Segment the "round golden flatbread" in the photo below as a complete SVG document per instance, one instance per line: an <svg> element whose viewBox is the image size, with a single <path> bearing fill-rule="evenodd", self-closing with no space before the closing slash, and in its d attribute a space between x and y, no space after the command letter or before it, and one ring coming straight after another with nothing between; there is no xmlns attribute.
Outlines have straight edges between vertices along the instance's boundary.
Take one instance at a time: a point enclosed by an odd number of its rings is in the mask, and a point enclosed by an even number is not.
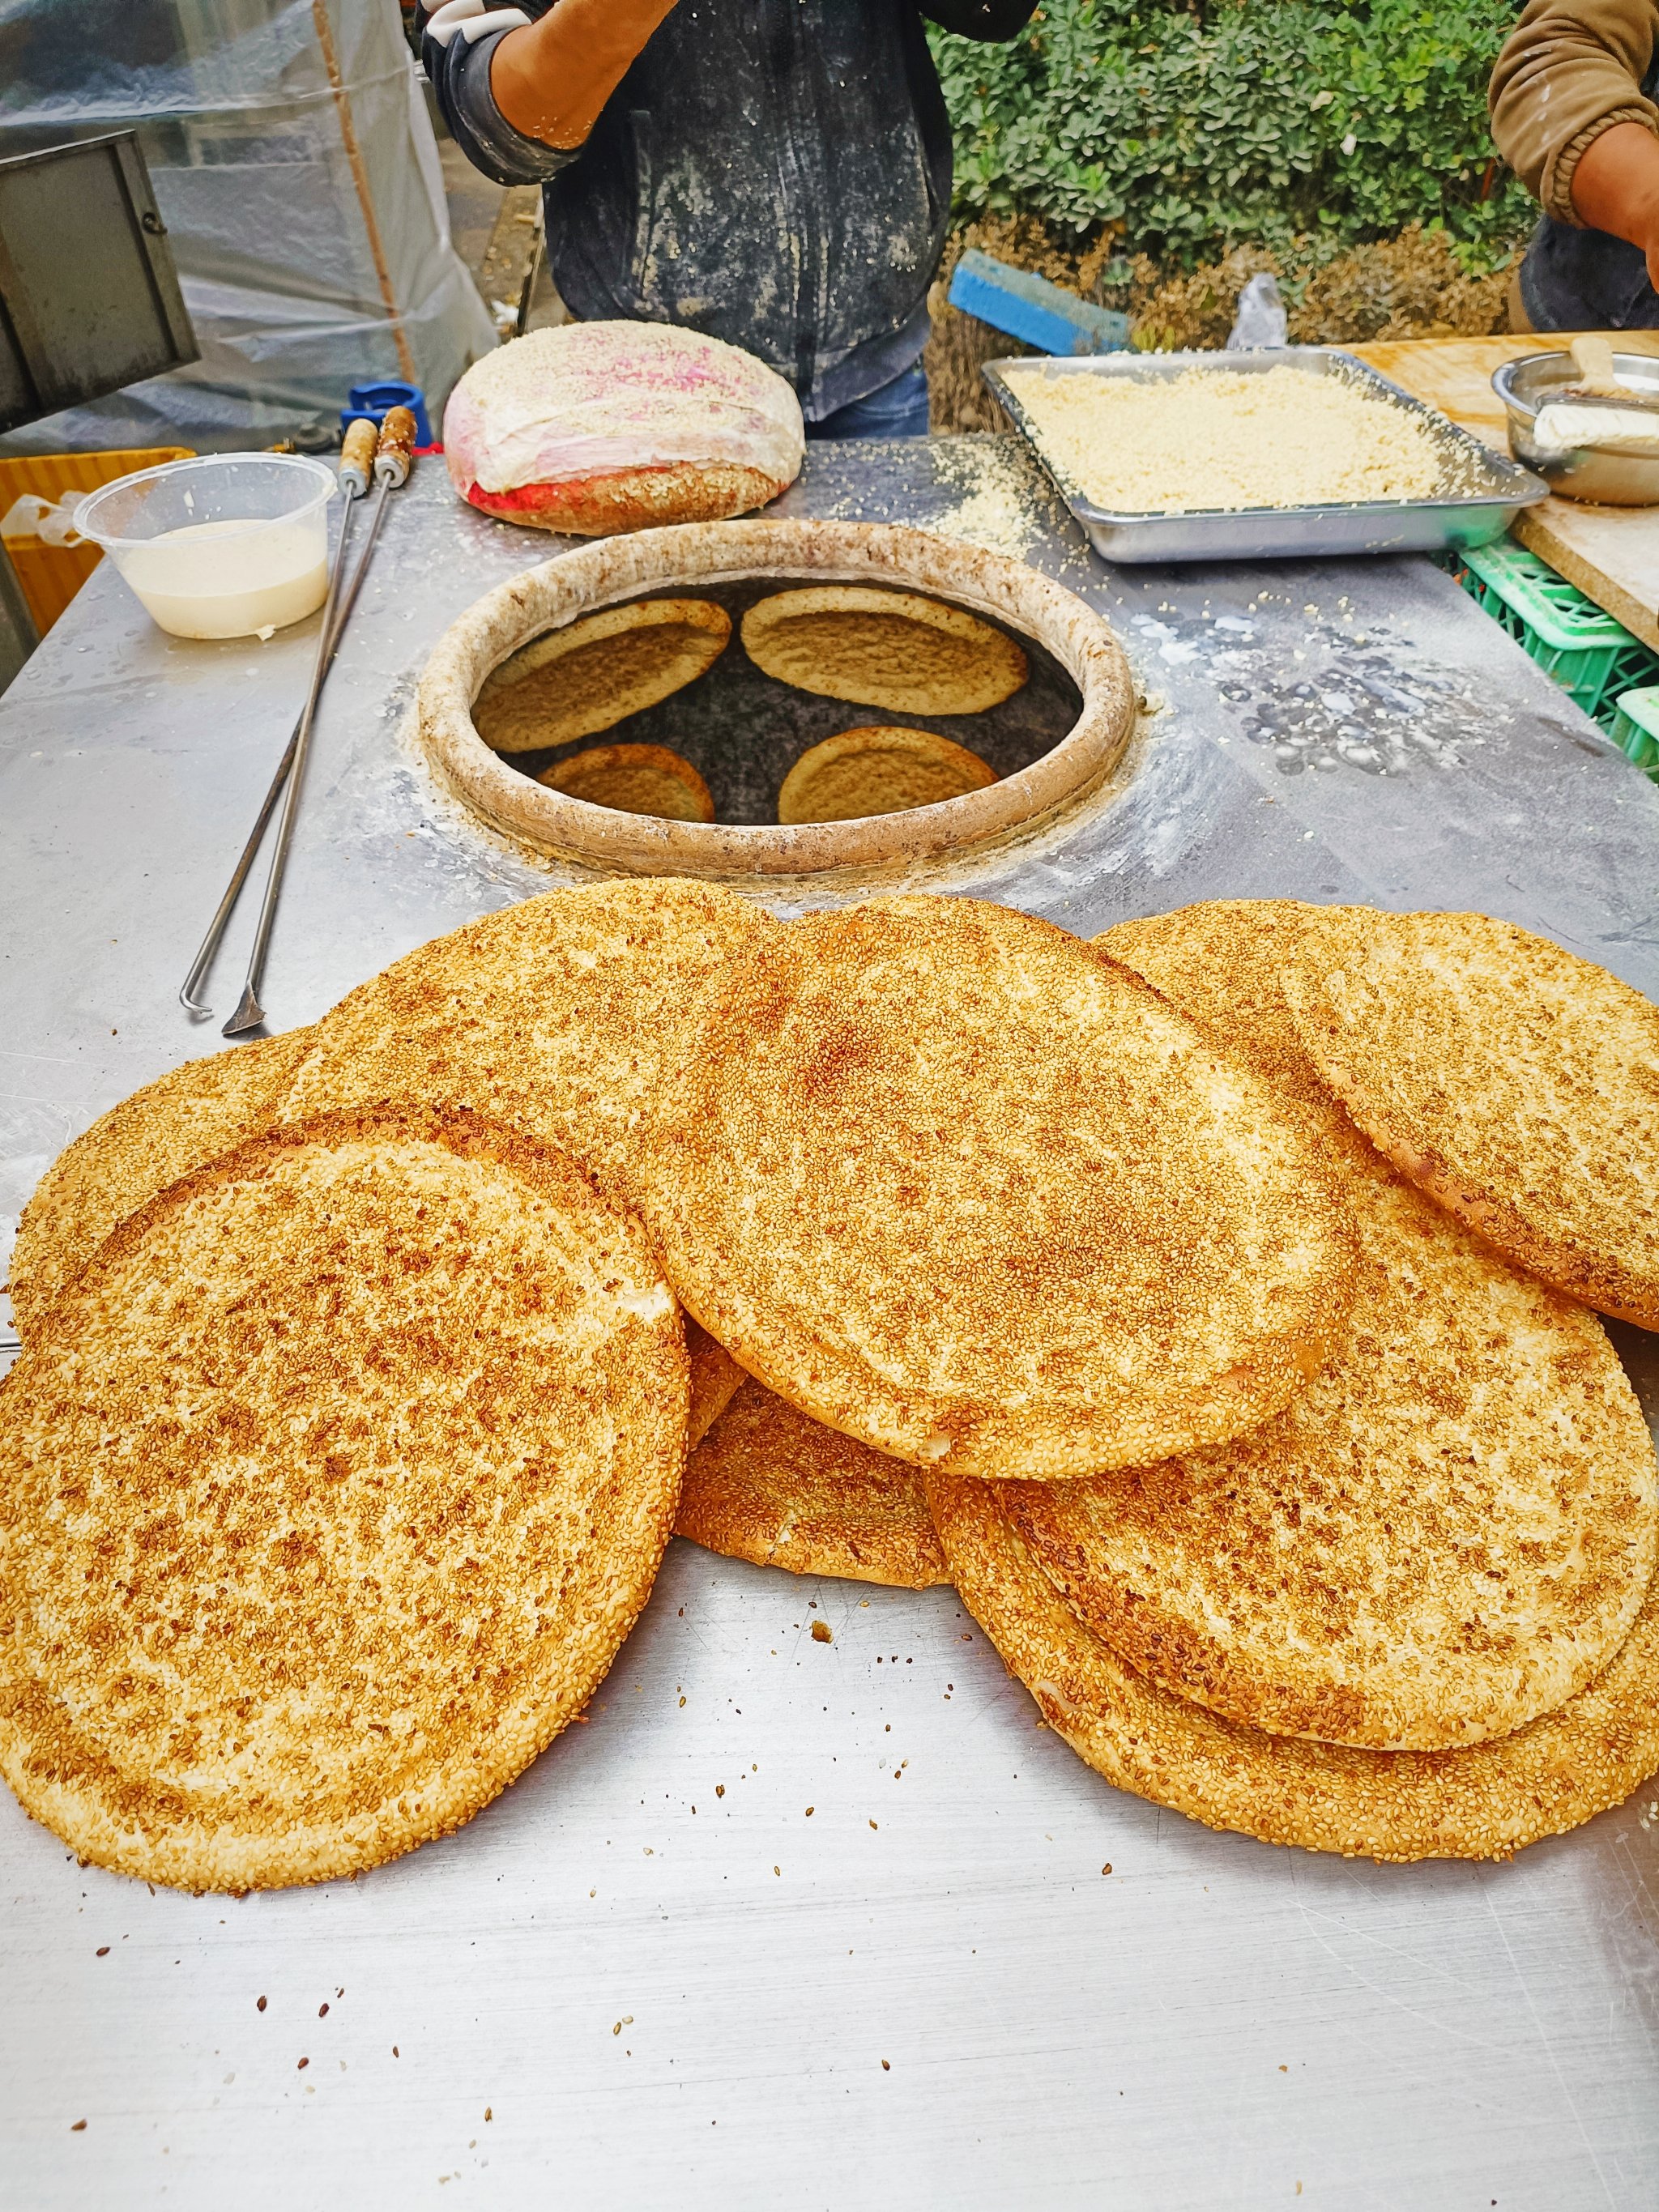
<svg viewBox="0 0 1659 2212"><path fill-rule="evenodd" d="M933 732L900 726L862 728L835 735L808 750L790 769L779 792L778 821L784 825L865 818L938 803L995 783L996 773L971 751Z"/></svg>
<svg viewBox="0 0 1659 2212"><path fill-rule="evenodd" d="M1359 1125L1404 1172L1522 1266L1589 1304L1649 1328L1659 1328L1659 1007L1601 968L1515 926L1478 915L1371 913L1347 908L1310 928L1284 983L1306 1050Z"/></svg>
<svg viewBox="0 0 1659 2212"><path fill-rule="evenodd" d="M684 1462L688 1379L678 1311L637 1226L607 1209L567 1160L471 1116L327 1116L241 1147L174 1185L114 1233L64 1301L62 1339L26 1352L5 1385L0 1437L0 1771L24 1805L84 1858L153 1882L234 1892L352 1874L457 1827L514 1779L586 1704L645 1602L671 1528Z"/></svg>
<svg viewBox="0 0 1659 2212"><path fill-rule="evenodd" d="M47 1310L118 1224L167 1185L276 1119L295 1073L311 1048L310 1031L301 1030L216 1051L169 1072L106 1113L69 1146L48 1170L22 1212L10 1268L9 1292L20 1335L27 1342L41 1331Z"/></svg>
<svg viewBox="0 0 1659 2212"><path fill-rule="evenodd" d="M1272 1088L1280 1110L1302 1127L1352 1201L1362 1206L1370 1188L1391 1186L1398 1179L1330 1089L1306 1050L1283 987L1285 972L1300 951L1307 930L1328 915L1368 914L1364 908L1327 908L1291 901L1216 901L1116 925L1091 940L1091 949L1136 974L1217 1045L1243 1059Z"/></svg>
<svg viewBox="0 0 1659 2212"><path fill-rule="evenodd" d="M1596 1673L1623 1639L1652 1574L1658 1507L1651 1443L1627 1380L1600 1326L1582 1309L1522 1273L1399 1175L1356 1129L1312 1070L1279 984L1325 909L1285 902L1220 902L1117 927L1093 943L1149 977L1171 1002L1260 1068L1311 1129L1342 1183L1360 1235L1349 1334L1305 1395L1259 1432L1121 1478L1069 1487L1061 1499L1009 1498L1006 1509L1077 1613L1121 1655L1164 1686L1263 1729L1360 1745L1432 1748L1504 1733L1560 1705Z"/></svg>
<svg viewBox="0 0 1659 2212"><path fill-rule="evenodd" d="M744 1379L742 1369L690 1316L682 1315L690 1376L690 1409L688 1419L688 1449L696 1447L728 1407Z"/></svg>
<svg viewBox="0 0 1659 2212"><path fill-rule="evenodd" d="M1031 1692L1045 1719L1085 1760L1116 1785L1218 1829L1237 1831L1265 1841L1385 1861L1504 1858L1537 1838L1571 1829L1622 1800L1659 1768L1659 1588L1651 1585L1629 1636L1602 1672L1559 1711L1493 1741L1442 1751L1382 1751L1329 1745L1259 1731L1159 1688L1112 1651L1072 1613L999 1507L997 1486L933 1473L927 1477L928 1499L954 1583L1011 1670Z"/></svg>
<svg viewBox="0 0 1659 2212"><path fill-rule="evenodd" d="M11 1265L9 1292L24 1338L113 1227L174 1180L284 1118L386 1102L477 1107L574 1153L592 1175L610 1176L629 1204L630 1139L643 1114L672 1097L700 1010L700 997L732 947L778 924L747 901L704 884L665 878L626 881L551 894L508 908L419 948L352 993L319 1025L207 1056L159 1079L104 1115L59 1156L24 1210Z"/></svg>
<svg viewBox="0 0 1659 2212"><path fill-rule="evenodd" d="M637 1211L638 1163L647 1133L663 1114L677 1110L694 1053L702 1002L732 956L784 927L733 892L675 878L629 879L553 893L507 908L415 951L349 994L315 1027L312 1053L297 1075L287 1109L290 1115L396 1099L473 1108L568 1151L616 1202Z"/></svg>
<svg viewBox="0 0 1659 2212"><path fill-rule="evenodd" d="M847 585L791 589L757 601L743 617L740 637L749 657L766 674L801 690L893 711L928 715L973 714L1000 703L1024 685L1028 671L1025 653L1012 638L981 618L948 604L910 592Z"/></svg>
<svg viewBox="0 0 1659 2212"><path fill-rule="evenodd" d="M781 926L757 939L717 986L674 1116L649 1150L636 1194L682 1301L749 1370L805 1412L896 1457L1014 1477L1065 1480L1235 1435L1268 1418L1308 1382L1342 1321L1351 1268L1346 1220L1311 1148L1275 1109L1267 1085L1224 1057L1140 983L1048 923L978 901L919 897L880 900Z"/></svg>
<svg viewBox="0 0 1659 2212"><path fill-rule="evenodd" d="M587 749L546 769L537 780L543 785L586 802L615 810L676 820L712 823L715 818L714 801L706 781L692 763L668 748L655 744L628 743Z"/></svg>
<svg viewBox="0 0 1659 2212"><path fill-rule="evenodd" d="M703 675L724 650L732 631L731 617L717 603L690 597L649 600L604 610L536 639L515 653L487 678L472 708L473 725L484 743L498 752L511 753L550 747L602 732L670 696Z"/></svg>
<svg viewBox="0 0 1659 2212"><path fill-rule="evenodd" d="M818 1574L917 1589L949 1581L918 1470L813 1421L750 1378L741 1388L688 1462L675 1532L716 1553L802 1575Z"/></svg>
<svg viewBox="0 0 1659 2212"><path fill-rule="evenodd" d="M1280 1084L1328 1094L1308 1058L1282 988L1285 969L1299 950L1305 925L1322 914L1341 911L1283 899L1201 902L1165 913L1119 923L1091 940L1093 949L1130 969L1186 1015L1218 1039L1236 1036L1248 1041L1251 1061Z"/></svg>
<svg viewBox="0 0 1659 2212"><path fill-rule="evenodd" d="M1267 1730L1379 1747L1437 1748L1504 1734L1562 1705L1601 1669L1625 1639L1653 1574L1659 1518L1653 1448L1629 1380L1595 1316L1511 1267L1380 1162L1371 1188L1351 1194L1362 1244L1347 1334L1307 1391L1257 1431L1139 1470L1069 1485L1000 1484L999 1505L1081 1620L1122 1657L1163 1686Z"/></svg>

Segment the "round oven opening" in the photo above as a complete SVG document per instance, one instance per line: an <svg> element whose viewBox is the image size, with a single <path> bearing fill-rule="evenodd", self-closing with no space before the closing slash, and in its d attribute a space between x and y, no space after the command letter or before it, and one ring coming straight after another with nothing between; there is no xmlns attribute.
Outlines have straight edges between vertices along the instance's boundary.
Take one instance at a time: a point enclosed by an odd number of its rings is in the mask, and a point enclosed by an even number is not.
<svg viewBox="0 0 1659 2212"><path fill-rule="evenodd" d="M678 526L600 542L530 569L471 607L441 640L420 685L419 724L423 747L450 789L494 829L547 855L634 872L726 876L877 866L948 854L1041 819L1109 774L1134 726L1134 689L1121 651L1106 624L1074 595L1008 557L900 526L798 521ZM767 615L819 603L872 611L929 602L993 674L909 695L905 673L942 642L922 635L914 660L878 638L870 678L818 684L811 653L767 650Z"/></svg>

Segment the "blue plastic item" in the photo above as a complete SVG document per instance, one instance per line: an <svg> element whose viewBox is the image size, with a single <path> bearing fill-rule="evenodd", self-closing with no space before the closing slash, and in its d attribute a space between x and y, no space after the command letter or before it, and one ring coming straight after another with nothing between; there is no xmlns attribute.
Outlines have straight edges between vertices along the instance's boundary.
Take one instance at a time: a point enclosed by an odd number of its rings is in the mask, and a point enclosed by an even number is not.
<svg viewBox="0 0 1659 2212"><path fill-rule="evenodd" d="M948 295L951 305L1049 356L1083 356L1127 349L1131 337L1128 315L1089 303L1045 278L1012 267L975 248L963 253L953 274Z"/></svg>
<svg viewBox="0 0 1659 2212"><path fill-rule="evenodd" d="M434 441L422 388L401 381L389 380L351 386L346 407L341 410L340 424L343 434L355 420L366 419L379 424L393 406L407 407L416 419L417 447L428 447Z"/></svg>

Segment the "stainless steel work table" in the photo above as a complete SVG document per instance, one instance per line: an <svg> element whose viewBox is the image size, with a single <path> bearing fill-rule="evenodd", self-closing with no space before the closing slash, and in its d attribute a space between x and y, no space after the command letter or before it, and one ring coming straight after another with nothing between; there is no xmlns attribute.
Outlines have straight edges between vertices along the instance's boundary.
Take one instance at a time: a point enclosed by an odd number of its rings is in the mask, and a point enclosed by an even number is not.
<svg viewBox="0 0 1659 2212"><path fill-rule="evenodd" d="M1322 2212L1650 2212L1659 2198L1659 1789L1507 1864L1376 1868L1220 1836L1110 1789L1048 1734L950 1591L913 1595L752 1569L674 1543L650 1607L590 1715L470 1827L359 1881L235 1900L187 1898L83 1868L0 1791L0 2202L11 2208L419 2206L1311 2207ZM1659 995L1659 795L1446 578L1421 560L1106 571L1050 506L1031 554L1118 624L1152 708L1111 795L1019 845L913 878L1007 899L1081 931L1209 895L1278 895L1482 908L1539 927ZM5 1226L52 1153L113 1100L220 1036L182 1013L173 994L302 693L313 625L261 645L181 645L155 632L106 568L0 703L0 879ZM413 680L441 628L487 586L554 548L465 513L432 464L400 500L325 703L265 994L276 1025L306 1021L391 957L485 909L562 880L471 830L428 787L403 733ZM1009 465L983 441L817 449L785 510L926 521ZM212 981L220 1018L234 1002L252 900Z"/></svg>

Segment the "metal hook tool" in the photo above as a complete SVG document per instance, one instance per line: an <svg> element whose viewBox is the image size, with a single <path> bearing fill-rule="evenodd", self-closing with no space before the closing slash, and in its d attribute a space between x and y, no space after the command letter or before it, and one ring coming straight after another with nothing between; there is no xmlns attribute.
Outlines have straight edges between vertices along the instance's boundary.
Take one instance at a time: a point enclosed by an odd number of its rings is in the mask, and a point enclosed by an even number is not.
<svg viewBox="0 0 1659 2212"><path fill-rule="evenodd" d="M294 741L294 755L287 781L283 807L241 999L222 1033L228 1037L240 1036L264 1025L264 1015L258 997L295 820L318 698L327 665L329 641L342 571L337 558L325 616L325 632L306 705ZM370 524L370 548L378 532L388 492L408 480L416 430L414 417L407 408L393 407L381 422L374 462L377 489Z"/></svg>
<svg viewBox="0 0 1659 2212"><path fill-rule="evenodd" d="M337 564L325 617L327 623L307 703L293 741L282 811L241 999L222 1033L233 1038L262 1026L264 1018L258 994L294 829L320 686L334 639L334 604L337 600L340 571ZM380 527L388 492L407 482L416 433L413 416L404 408L392 408L381 424L374 463L377 489L364 552L353 580L352 597L361 581Z"/></svg>
<svg viewBox="0 0 1659 2212"><path fill-rule="evenodd" d="M343 569L354 502L367 493L373 469L377 427L367 419L353 422L343 440L339 482L345 502L319 640L319 657L313 673L311 694L285 749L247 840L179 994L181 1004L190 1012L205 1014L212 1010L196 998L219 946L292 765L301 730L338 644L363 574L365 562L361 559L343 604L337 607L337 586Z"/></svg>

